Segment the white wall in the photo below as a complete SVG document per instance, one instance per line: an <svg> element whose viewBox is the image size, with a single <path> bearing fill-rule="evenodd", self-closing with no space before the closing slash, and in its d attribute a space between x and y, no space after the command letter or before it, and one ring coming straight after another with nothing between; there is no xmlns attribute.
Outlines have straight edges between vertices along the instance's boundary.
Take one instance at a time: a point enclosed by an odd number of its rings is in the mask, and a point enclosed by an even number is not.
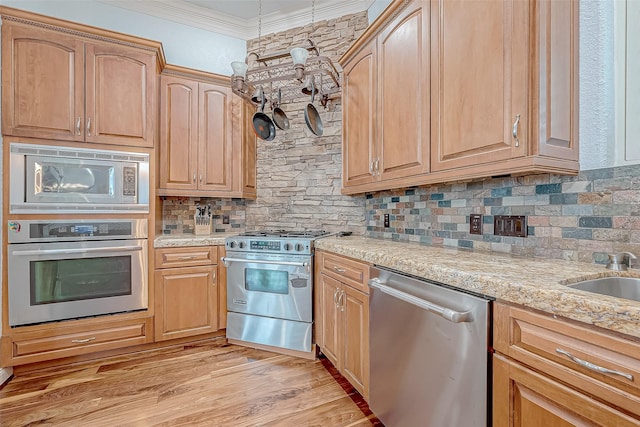
<svg viewBox="0 0 640 427"><path fill-rule="evenodd" d="M581 0L580 5L580 106L579 121L580 165L582 169L594 169L615 166L615 125L614 66L614 1L601 1Z"/></svg>
<svg viewBox="0 0 640 427"><path fill-rule="evenodd" d="M375 0L372 5L368 9L368 16L369 24L371 24L382 12L391 2L391 0Z"/></svg>
<svg viewBox="0 0 640 427"><path fill-rule="evenodd" d="M243 40L207 31L173 22L90 0L0 0L0 4L45 15L138 36L162 42L167 62L173 64L225 75L231 75L230 62L237 60L244 60L246 53L246 42Z"/></svg>

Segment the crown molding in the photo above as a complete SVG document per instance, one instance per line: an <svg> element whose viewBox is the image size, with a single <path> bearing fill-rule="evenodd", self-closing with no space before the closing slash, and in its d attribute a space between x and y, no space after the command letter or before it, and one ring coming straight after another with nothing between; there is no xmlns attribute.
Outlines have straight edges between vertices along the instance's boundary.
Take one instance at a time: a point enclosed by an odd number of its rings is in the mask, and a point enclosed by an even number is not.
<svg viewBox="0 0 640 427"><path fill-rule="evenodd" d="M180 0L97 0L102 3L190 26L236 38L247 40L258 38L258 17L246 20L199 6ZM262 16L262 35L280 32L291 28L303 26L311 23L311 6L289 12L283 11ZM316 6L314 20L319 21L333 19L346 15L365 11L373 4L374 0L336 0L329 3Z"/></svg>

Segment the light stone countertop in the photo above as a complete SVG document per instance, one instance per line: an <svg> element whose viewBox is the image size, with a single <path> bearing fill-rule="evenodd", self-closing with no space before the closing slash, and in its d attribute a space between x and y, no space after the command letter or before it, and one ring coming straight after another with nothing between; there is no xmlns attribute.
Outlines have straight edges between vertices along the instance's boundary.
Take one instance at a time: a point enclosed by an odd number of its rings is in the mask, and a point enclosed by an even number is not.
<svg viewBox="0 0 640 427"><path fill-rule="evenodd" d="M155 237L154 244L154 248L180 247L195 246L216 246L225 244L224 239L227 237L237 235L239 232L229 232L225 233L215 233L208 235L180 234L163 235Z"/></svg>
<svg viewBox="0 0 640 427"><path fill-rule="evenodd" d="M607 296L569 288L564 285L587 279L614 275L619 276L640 277L640 271L615 272L605 269L603 265L550 259L518 257L507 254L483 252L457 248L437 247L356 236L344 237L329 237L317 240L315 244L316 249L324 250L374 264L478 293L504 301L521 305L625 334L640 339L640 302Z"/></svg>

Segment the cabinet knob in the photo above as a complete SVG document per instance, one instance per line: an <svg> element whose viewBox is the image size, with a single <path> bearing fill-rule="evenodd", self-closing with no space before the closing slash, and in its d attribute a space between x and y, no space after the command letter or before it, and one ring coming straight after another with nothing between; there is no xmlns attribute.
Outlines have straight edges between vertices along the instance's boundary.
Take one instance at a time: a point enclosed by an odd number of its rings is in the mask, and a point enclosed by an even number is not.
<svg viewBox="0 0 640 427"><path fill-rule="evenodd" d="M81 135L81 117L78 117L76 121L76 133L77 135Z"/></svg>
<svg viewBox="0 0 640 427"><path fill-rule="evenodd" d="M196 181L196 174L194 171L193 178L193 182L195 185Z"/></svg>
<svg viewBox="0 0 640 427"><path fill-rule="evenodd" d="M86 128L87 136L91 136L91 120L92 119L88 118Z"/></svg>

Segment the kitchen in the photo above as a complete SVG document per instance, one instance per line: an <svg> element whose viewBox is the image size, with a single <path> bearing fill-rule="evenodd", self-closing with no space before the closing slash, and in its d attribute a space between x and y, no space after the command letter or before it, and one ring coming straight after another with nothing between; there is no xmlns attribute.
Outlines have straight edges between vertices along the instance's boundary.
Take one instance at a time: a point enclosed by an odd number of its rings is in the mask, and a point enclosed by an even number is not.
<svg viewBox="0 0 640 427"><path fill-rule="evenodd" d="M635 174L633 166L623 166L609 140L614 140L612 119L597 109L613 107L613 82L604 86L596 84L600 79L599 73L612 73L597 64L601 55L613 55L605 45L600 52L589 50L603 44L601 30L581 35L581 43L591 48L581 50L581 82L580 103L580 158L583 175L578 181L571 177L540 175L445 184L352 197L341 195L340 110L322 112L326 136L316 139L304 134L302 116L292 116L299 126L270 144L259 141L257 166L258 196L255 202L235 199L209 200L219 217L215 227L223 233L257 229L295 228L326 229L332 231L348 230L369 236L436 244L492 250L533 257L567 258L573 260L605 263L605 253L626 250L637 253L637 230L633 225L633 185ZM490 239L472 240L465 231L469 207L485 207L479 212L512 215L531 215L527 202L534 206L536 214L529 218L529 236L525 239L484 235ZM190 232L195 199L167 197L163 202L163 229ZM605 207L620 205L618 214L609 213L612 226L579 227L575 216L603 217ZM609 23L613 12L602 5L587 4L580 8L582 13ZM389 214L390 227L384 227L384 215ZM597 23L585 18L586 28ZM349 46L344 44L337 56L345 52ZM593 233L587 238L584 229ZM420 234L431 228L433 233ZM254 39L249 50L258 42ZM621 332L636 336L628 330ZM627 142L630 151L634 144ZM574 213L579 207L583 213ZM224 224L227 215L230 224ZM581 203L570 201L579 198Z"/></svg>

